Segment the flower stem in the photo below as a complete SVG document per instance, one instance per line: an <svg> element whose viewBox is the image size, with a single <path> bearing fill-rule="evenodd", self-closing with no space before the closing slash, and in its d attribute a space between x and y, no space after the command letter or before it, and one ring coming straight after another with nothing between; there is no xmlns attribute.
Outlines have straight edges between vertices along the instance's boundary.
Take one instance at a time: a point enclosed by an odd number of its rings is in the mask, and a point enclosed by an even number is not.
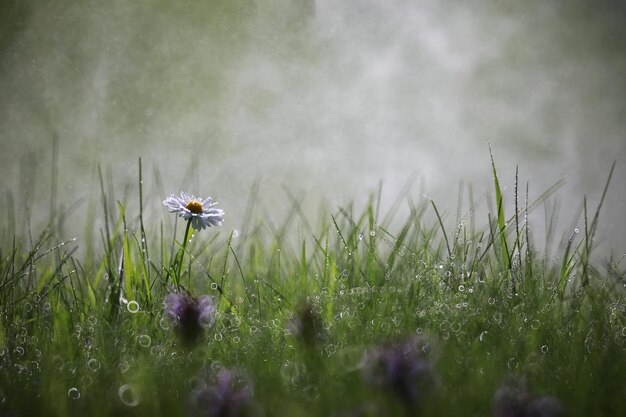
<svg viewBox="0 0 626 417"><path fill-rule="evenodd" d="M176 268L175 278L176 282L175 283L178 290L180 290L180 276L184 255L188 240L190 229L191 228L192 218L190 218L187 222L183 241L182 246L177 255L178 261Z"/></svg>

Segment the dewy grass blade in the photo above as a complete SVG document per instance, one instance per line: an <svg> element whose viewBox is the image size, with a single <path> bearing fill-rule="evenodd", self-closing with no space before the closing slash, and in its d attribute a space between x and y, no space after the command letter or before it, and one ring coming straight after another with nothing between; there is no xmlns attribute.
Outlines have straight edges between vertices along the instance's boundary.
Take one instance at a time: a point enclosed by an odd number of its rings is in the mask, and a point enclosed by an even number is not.
<svg viewBox="0 0 626 417"><path fill-rule="evenodd" d="M500 245L502 257L502 261L507 271L510 271L511 267L511 256L508 249L506 234L506 226L507 226L504 213L504 203L502 194L491 147L489 147L491 160L494 184L497 210L497 215L498 233L500 240Z"/></svg>
<svg viewBox="0 0 626 417"><path fill-rule="evenodd" d="M448 256L449 258L452 254L452 252L445 228L441 215L440 215L436 205L433 200L430 200L438 221L443 234L446 245Z"/></svg>

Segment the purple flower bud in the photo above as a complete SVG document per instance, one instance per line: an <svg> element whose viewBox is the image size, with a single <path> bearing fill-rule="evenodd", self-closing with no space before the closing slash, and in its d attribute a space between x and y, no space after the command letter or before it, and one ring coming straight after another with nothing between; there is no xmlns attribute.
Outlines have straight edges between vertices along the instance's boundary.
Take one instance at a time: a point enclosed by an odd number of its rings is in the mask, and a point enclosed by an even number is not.
<svg viewBox="0 0 626 417"><path fill-rule="evenodd" d="M436 377L431 361L425 358L425 352L428 345L423 340L411 339L410 341L385 348L370 349L366 354L363 362L362 373L365 380L372 385L385 388L399 396L405 403L414 405L436 384Z"/></svg>
<svg viewBox="0 0 626 417"><path fill-rule="evenodd" d="M492 414L493 417L564 417L566 414L565 406L556 398L551 396L544 396L533 398L528 391L526 380L521 377L515 377L504 383L496 392L494 396Z"/></svg>
<svg viewBox="0 0 626 417"><path fill-rule="evenodd" d="M213 417L256 417L262 415L260 408L254 399L253 394L253 387L247 375L237 370L226 369L224 368L208 380L201 380L199 387L192 392L190 406L190 416Z"/></svg>
<svg viewBox="0 0 626 417"><path fill-rule="evenodd" d="M304 304L297 309L294 315L287 324L287 328L295 338L300 339L306 346L313 346L324 339L325 333L322 320L319 314L315 310L313 305L309 304Z"/></svg>
<svg viewBox="0 0 626 417"><path fill-rule="evenodd" d="M183 344L187 346L193 345L201 336L205 327L211 327L215 320L215 313L216 309L213 297L205 295L196 299L184 293L170 293L165 300L165 313L172 323Z"/></svg>
<svg viewBox="0 0 626 417"><path fill-rule="evenodd" d="M524 417L525 415L526 408L530 399L525 379L516 378L506 382L496 391L493 401L492 416L495 417Z"/></svg>
<svg viewBox="0 0 626 417"><path fill-rule="evenodd" d="M526 409L525 417L563 417L567 415L564 405L556 398L552 396L544 396L537 398L529 403Z"/></svg>

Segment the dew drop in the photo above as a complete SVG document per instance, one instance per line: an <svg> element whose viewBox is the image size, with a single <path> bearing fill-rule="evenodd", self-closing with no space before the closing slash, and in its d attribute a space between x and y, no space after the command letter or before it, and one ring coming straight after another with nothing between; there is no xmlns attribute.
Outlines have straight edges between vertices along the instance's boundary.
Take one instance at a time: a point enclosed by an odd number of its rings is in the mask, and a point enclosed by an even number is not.
<svg viewBox="0 0 626 417"><path fill-rule="evenodd" d="M133 407L137 406L140 402L140 397L131 384L126 384L121 386L118 390L118 395L120 399L126 406Z"/></svg>
<svg viewBox="0 0 626 417"><path fill-rule="evenodd" d="M92 358L88 360L87 365L89 369L93 372L97 372L100 368L100 364L97 359L93 358Z"/></svg>
<svg viewBox="0 0 626 417"><path fill-rule="evenodd" d="M78 388L74 387L73 387L68 390L68 395L71 399L76 400L80 398L80 392Z"/></svg>
<svg viewBox="0 0 626 417"><path fill-rule="evenodd" d="M146 348L150 347L151 343L151 337L145 334L143 334L136 337L136 339L138 344L143 347Z"/></svg>
<svg viewBox="0 0 626 417"><path fill-rule="evenodd" d="M493 314L493 318L495 322L499 324L502 320L502 314L499 312L497 312Z"/></svg>
<svg viewBox="0 0 626 417"><path fill-rule="evenodd" d="M82 376L81 380L84 386L88 387L92 385L93 381L93 379L88 375L83 375L83 378Z"/></svg>
<svg viewBox="0 0 626 417"><path fill-rule="evenodd" d="M519 365L519 363L515 357L511 357L507 362L507 367L512 370L515 369L517 369Z"/></svg>
<svg viewBox="0 0 626 417"><path fill-rule="evenodd" d="M319 391L316 386L311 385L306 386L303 391L305 398L309 401L314 401L318 399L319 397Z"/></svg>
<svg viewBox="0 0 626 417"><path fill-rule="evenodd" d="M543 345L541 348L541 352L544 354L548 353L549 349L547 345Z"/></svg>
<svg viewBox="0 0 626 417"><path fill-rule="evenodd" d="M120 363L119 361L118 367L121 373L123 373L127 372L130 368L130 366L128 362L124 360L123 359Z"/></svg>
<svg viewBox="0 0 626 417"><path fill-rule="evenodd" d="M65 364L63 360L60 356L56 355L52 357L52 363L53 367L57 370L63 370L65 366Z"/></svg>
<svg viewBox="0 0 626 417"><path fill-rule="evenodd" d="M140 308L139 303L136 301L132 300L128 302L127 307L128 311L133 314L138 312Z"/></svg>
<svg viewBox="0 0 626 417"><path fill-rule="evenodd" d="M369 234L372 238L373 237L377 234L376 233L373 229L372 232L371 230Z"/></svg>

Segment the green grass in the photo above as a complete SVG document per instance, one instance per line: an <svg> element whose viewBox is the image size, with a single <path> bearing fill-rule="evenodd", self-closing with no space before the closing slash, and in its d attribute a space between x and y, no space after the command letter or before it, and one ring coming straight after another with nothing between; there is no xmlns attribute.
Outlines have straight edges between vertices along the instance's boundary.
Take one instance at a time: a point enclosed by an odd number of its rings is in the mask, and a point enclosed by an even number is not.
<svg viewBox="0 0 626 417"><path fill-rule="evenodd" d="M290 207L282 223L268 217L257 197L252 198L246 214L237 233L218 228L195 233L189 243L181 243L185 223L165 211L160 219L144 219L144 205L160 205L160 198L143 199L141 164L139 183L128 194L139 201L139 212L129 213L126 203L116 201L100 173L101 201L89 201L85 240L58 241L59 215L53 217L37 238L18 230L11 213L0 237L0 415L174 416L187 414L190 393L204 371L226 367L245 369L254 385L254 397L266 416L326 416L363 407L366 415L398 415L403 409L395 395L365 383L360 369L366 349L421 335L429 342L438 382L420 404L421 415L454 416L490 416L494 393L508 377L525 378L532 396L553 395L562 400L571 416L617 416L626 414L626 368L625 269L623 259L592 262L594 236L607 187L595 211L585 199L580 231L566 231L555 260L535 247L528 221L529 213L542 206L561 185L560 181L532 202L527 187L520 192L516 173L513 207L507 210L493 159L494 195L475 202L472 190L460 188L456 219L452 222L434 201L414 201L408 192L403 193L387 213L381 213L380 189L362 209L350 205L320 213L318 220L305 217L300 201L287 191ZM163 299L177 285L194 295L211 294L218 300L218 317L199 345L189 351L181 346L163 312ZM290 333L288 323L303 306L310 306L323 325L323 336L306 342Z"/></svg>

